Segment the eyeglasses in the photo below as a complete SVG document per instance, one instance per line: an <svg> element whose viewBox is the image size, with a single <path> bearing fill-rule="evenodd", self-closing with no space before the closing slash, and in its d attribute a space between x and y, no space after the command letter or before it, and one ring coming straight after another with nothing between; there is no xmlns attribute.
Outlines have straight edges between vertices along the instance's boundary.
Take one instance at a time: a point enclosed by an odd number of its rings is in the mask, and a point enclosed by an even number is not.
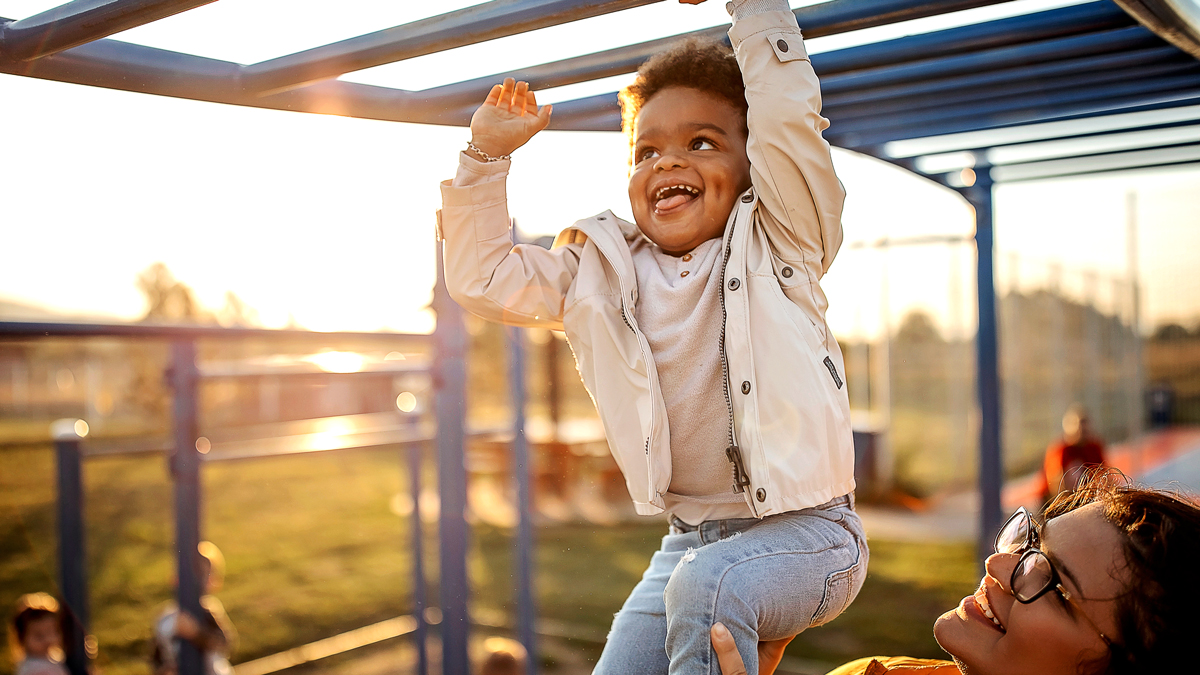
<svg viewBox="0 0 1200 675"><path fill-rule="evenodd" d="M994 546L997 553L1012 554L1022 553L1010 578L1009 589L1015 599L1022 604L1029 604L1051 591L1055 591L1085 619L1109 648L1113 648L1113 643L1087 615L1072 595L1064 586L1057 570L1049 558L1040 548L1040 528L1027 509L1019 507L1015 513L1008 519L997 535Z"/></svg>

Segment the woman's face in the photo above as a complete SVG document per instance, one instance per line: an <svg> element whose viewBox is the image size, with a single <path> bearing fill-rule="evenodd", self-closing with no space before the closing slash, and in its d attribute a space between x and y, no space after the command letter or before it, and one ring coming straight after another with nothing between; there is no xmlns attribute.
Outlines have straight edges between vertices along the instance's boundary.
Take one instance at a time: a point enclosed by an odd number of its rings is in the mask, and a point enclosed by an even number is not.
<svg viewBox="0 0 1200 675"><path fill-rule="evenodd" d="M1053 589L1028 605L1017 602L1008 588L1019 554L994 554L986 561L986 575L976 593L963 599L958 607L939 618L934 627L934 636L966 675L1078 675L1080 663L1107 655L1108 649L1096 629L1118 642L1114 600L1126 587L1127 579L1120 532L1103 518L1100 505L1092 504L1050 520L1043 529L1041 547L1053 563L1076 605L1067 602ZM987 617L984 610L990 611L1000 625Z"/></svg>

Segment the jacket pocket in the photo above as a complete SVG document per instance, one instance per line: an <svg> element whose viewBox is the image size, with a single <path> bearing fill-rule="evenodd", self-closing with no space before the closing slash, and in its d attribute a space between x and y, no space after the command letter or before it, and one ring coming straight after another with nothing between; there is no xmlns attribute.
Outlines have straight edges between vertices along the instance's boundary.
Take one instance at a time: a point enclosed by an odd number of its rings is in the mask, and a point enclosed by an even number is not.
<svg viewBox="0 0 1200 675"><path fill-rule="evenodd" d="M770 284L770 289L778 305L780 313L788 319L802 337L814 356L821 355L827 351L819 329L815 324L796 303L792 301L786 296L785 291L780 284Z"/></svg>

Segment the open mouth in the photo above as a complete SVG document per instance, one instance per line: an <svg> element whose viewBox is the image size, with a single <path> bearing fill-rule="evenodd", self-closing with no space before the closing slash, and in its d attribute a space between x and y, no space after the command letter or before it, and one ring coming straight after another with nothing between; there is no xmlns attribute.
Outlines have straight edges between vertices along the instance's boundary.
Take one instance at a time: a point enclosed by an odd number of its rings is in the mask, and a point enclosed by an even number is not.
<svg viewBox="0 0 1200 675"><path fill-rule="evenodd" d="M660 214L670 213L682 208L697 198L702 192L698 189L683 183L661 187L654 192L653 200L655 213Z"/></svg>
<svg viewBox="0 0 1200 675"><path fill-rule="evenodd" d="M1002 632L1006 632L1006 628L1000 621L991 607L987 591L985 586L981 586L973 596L978 607L987 618Z"/></svg>

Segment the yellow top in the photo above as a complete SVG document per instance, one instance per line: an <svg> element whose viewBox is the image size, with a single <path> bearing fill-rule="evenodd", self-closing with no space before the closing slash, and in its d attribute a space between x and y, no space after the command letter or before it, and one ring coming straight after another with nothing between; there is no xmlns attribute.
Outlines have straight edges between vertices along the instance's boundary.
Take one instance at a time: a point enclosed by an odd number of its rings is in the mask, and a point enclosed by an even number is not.
<svg viewBox="0 0 1200 675"><path fill-rule="evenodd" d="M926 659L919 659L908 657L867 657L844 665L832 671L828 675L935 675L961 675L960 671L952 662L940 660Z"/></svg>

